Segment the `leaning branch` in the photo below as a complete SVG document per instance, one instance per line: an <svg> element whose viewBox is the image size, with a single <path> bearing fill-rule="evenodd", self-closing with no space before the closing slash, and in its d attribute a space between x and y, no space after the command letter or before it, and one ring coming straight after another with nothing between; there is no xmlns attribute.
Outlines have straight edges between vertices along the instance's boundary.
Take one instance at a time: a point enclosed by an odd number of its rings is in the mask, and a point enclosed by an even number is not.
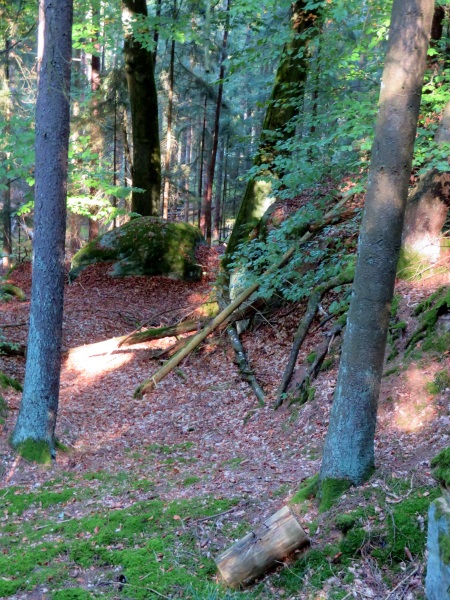
<svg viewBox="0 0 450 600"><path fill-rule="evenodd" d="M211 333L228 320L232 313L244 303L260 287L260 282L255 282L236 297L234 301L230 304L220 313L205 327L197 334L192 337L184 347L148 379L138 386L134 393L134 398L140 398L146 393L154 389L159 382L163 379L179 364ZM289 261L297 249L299 245L307 241L319 230L328 224L332 218L340 216L339 210L348 200L351 195L347 195L342 198L333 209L328 212L314 227L310 225L307 231L303 234L298 243L290 247L281 258L280 260L265 271L260 279L261 281L265 278L279 269Z"/></svg>
<svg viewBox="0 0 450 600"><path fill-rule="evenodd" d="M295 366L300 349L306 337L316 315L321 300L326 293L335 287L352 282L354 275L353 270L347 270L341 274L321 284L314 289L309 299L305 315L301 321L295 334L293 344L287 365L284 372L282 380L278 389L276 408L282 405L282 395L286 390L292 377Z"/></svg>

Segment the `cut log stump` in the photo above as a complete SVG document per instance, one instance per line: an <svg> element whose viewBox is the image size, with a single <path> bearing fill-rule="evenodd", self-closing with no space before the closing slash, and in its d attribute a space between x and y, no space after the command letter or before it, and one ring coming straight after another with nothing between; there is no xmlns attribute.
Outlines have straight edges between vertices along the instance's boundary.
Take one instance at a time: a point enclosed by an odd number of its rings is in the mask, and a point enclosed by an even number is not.
<svg viewBox="0 0 450 600"><path fill-rule="evenodd" d="M285 506L265 521L260 528L250 533L237 542L216 558L216 564L223 578L228 585L235 588L250 583L269 569L278 561L282 561L298 548L308 542L308 537L290 508Z"/></svg>

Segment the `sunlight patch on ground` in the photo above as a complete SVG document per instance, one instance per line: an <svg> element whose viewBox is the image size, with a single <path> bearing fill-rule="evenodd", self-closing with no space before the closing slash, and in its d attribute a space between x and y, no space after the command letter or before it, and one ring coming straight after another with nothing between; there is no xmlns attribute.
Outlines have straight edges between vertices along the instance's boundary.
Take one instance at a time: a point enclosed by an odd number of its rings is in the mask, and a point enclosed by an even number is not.
<svg viewBox="0 0 450 600"><path fill-rule="evenodd" d="M404 374L404 389L398 393L398 399L394 406L393 423L401 430L405 432L414 432L420 430L436 416L436 409L434 403L434 397L426 390L426 384L433 380L434 369L421 369L414 365L410 365Z"/></svg>
<svg viewBox="0 0 450 600"><path fill-rule="evenodd" d="M134 352L116 352L120 338L112 338L102 342L78 347L70 350L67 361L64 369L70 372L74 372L97 376L118 369L131 361L134 357Z"/></svg>

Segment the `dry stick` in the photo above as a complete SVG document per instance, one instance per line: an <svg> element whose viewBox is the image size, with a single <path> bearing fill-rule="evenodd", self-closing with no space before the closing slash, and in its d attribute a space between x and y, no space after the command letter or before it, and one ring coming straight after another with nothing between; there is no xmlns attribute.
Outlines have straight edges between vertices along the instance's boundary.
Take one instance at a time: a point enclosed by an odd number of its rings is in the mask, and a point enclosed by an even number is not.
<svg viewBox="0 0 450 600"><path fill-rule="evenodd" d="M249 365L245 350L237 332L234 323L228 326L226 330L232 346L235 352L236 362L242 377L246 381L247 381L253 390L258 400L260 406L264 406L265 404L264 400L265 396L263 389L262 389Z"/></svg>
<svg viewBox="0 0 450 600"><path fill-rule="evenodd" d="M412 572L405 577L402 581L393 588L393 590L388 593L385 599L386 600L388 600L392 595L395 592L403 585L414 575L416 574L420 567L416 566L415 567Z"/></svg>
<svg viewBox="0 0 450 600"><path fill-rule="evenodd" d="M0 329L5 328L21 327L22 326L28 325L28 321L26 321L22 322L9 324L0 324Z"/></svg>
<svg viewBox="0 0 450 600"><path fill-rule="evenodd" d="M300 349L312 324L318 310L321 299L327 292L337 286L353 282L354 273L347 270L341 274L325 282L314 288L307 305L306 313L301 322L294 336L293 344L285 371L277 393L277 400L275 408L279 408L283 401L282 395L286 390L291 379Z"/></svg>
<svg viewBox="0 0 450 600"><path fill-rule="evenodd" d="M156 387L157 383L159 382L168 374L214 330L220 325L247 299L259 288L260 283L255 283L239 294L231 304L212 320L212 322L191 339L188 344L151 376L151 378L142 383L135 391L134 397L139 398ZM293 246L285 253L280 261L265 272L264 275L270 274L285 264L295 252L296 246Z"/></svg>
<svg viewBox="0 0 450 600"><path fill-rule="evenodd" d="M336 336L340 334L342 327L339 323L333 327L333 328L327 335L330 339L324 342L316 348L315 352L317 353L315 360L300 382L298 382L295 386L297 393L302 393L304 386L316 378L325 359ZM281 404L282 400L278 399L276 406L277 409Z"/></svg>
<svg viewBox="0 0 450 600"><path fill-rule="evenodd" d="M187 345L168 361L147 380L138 386L134 393L134 398L140 398L146 393L155 388L157 384L167 375L213 331L227 319L230 317L233 312L259 288L260 283L256 282L239 294L231 304L214 318L209 325L202 330L189 341ZM297 248L298 244L304 243L312 237L315 231L308 231L302 236L297 244L288 249L279 261L263 273L262 279L276 271L289 261ZM336 216L336 211L344 205L353 194L351 194L341 199L333 209L327 213L322 221L327 223Z"/></svg>
<svg viewBox="0 0 450 600"><path fill-rule="evenodd" d="M149 319L123 338L119 344L118 348L119 347L124 344L127 340L135 334L139 332L142 328L147 326L158 317L164 315L168 313L186 309L191 307L191 305L184 305L186 306L173 308L168 310L162 311L154 315Z"/></svg>
<svg viewBox="0 0 450 600"><path fill-rule="evenodd" d="M197 321L185 321L175 325L148 329L144 331L131 334L121 341L118 345L118 347L131 345L153 340L169 337L175 337L181 334L198 330L199 326Z"/></svg>

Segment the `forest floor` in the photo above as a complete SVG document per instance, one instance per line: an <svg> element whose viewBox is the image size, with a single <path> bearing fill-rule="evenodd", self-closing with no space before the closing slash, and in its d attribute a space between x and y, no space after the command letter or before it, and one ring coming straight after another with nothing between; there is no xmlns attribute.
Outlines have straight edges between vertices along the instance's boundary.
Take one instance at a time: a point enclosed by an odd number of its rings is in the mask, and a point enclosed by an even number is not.
<svg viewBox="0 0 450 600"><path fill-rule="evenodd" d="M17 599L124 598L316 598L423 598L423 547L427 504L439 492L430 474L429 461L449 443L450 389L429 393L436 372L450 368L450 353L417 353L406 361L401 352L394 362L391 374L383 378L376 442L377 473L365 486L344 496L336 511L341 514L363 509L362 528L366 533L350 554L340 546L343 528L330 527L311 501L303 507L302 523L311 536L312 548L326 548L326 562L304 564L300 572L292 564L267 576L247 592L227 592L217 583L212 558L288 502L302 481L318 472L337 373L337 364L320 374L312 402L273 410L274 395L289 354L293 333L305 307L283 307L242 337L253 368L267 395L266 406L260 407L250 388L240 377L226 336L213 336L143 399L133 399L134 389L158 367L149 355L152 349L172 344L174 338L118 348L118 340L141 324L171 325L194 312L211 293L219 258L216 251L203 249L200 258L206 275L201 283L189 284L158 277L108 278L106 264L90 267L66 289L64 323L64 356L57 430L58 440L67 447L50 467L35 466L15 456L8 443L20 403L20 393L9 390L2 391L10 409L1 427L0 440L0 547L6 560L15 564L7 573L0 558L0 596ZM0 326L10 341L26 343L31 267L24 263L12 273L10 280L25 291L28 299L1 304ZM406 322L408 335L413 329L412 309L444 281L400 282L396 291L401 297L399 317ZM402 547L387 566L376 563L370 527L375 522L393 527L394 543ZM410 507L422 547L408 547L396 516L397 504L413 496L420 503ZM153 510L164 532L149 552L152 531L126 532L126 522L144 512L151 523ZM24 358L0 356L0 370L23 382ZM305 358L324 336L318 328L308 338L299 358ZM378 540L378 550L391 542ZM146 542L147 554L139 558Z"/></svg>

